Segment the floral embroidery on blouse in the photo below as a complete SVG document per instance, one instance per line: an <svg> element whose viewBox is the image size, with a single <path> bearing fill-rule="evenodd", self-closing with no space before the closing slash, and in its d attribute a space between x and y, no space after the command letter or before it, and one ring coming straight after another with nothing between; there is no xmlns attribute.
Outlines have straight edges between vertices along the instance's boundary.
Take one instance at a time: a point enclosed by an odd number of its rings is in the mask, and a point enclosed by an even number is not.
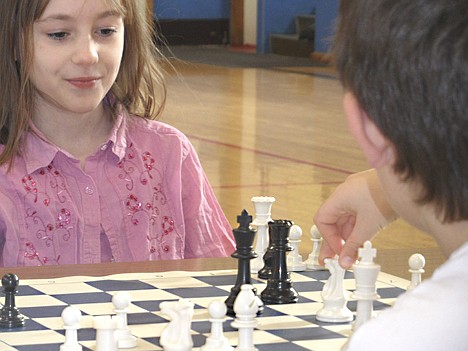
<svg viewBox="0 0 468 351"><path fill-rule="evenodd" d="M41 206L49 207L52 196L63 204L71 197L65 186L65 180L57 169L55 169L52 162L50 165L32 174L27 175L22 178L23 187L26 193L24 199L26 206L26 227L35 230L34 235L37 240L35 244L43 243L42 247L38 248L30 241L25 242L24 257L31 260L37 260L39 264L44 265L50 263L59 264L60 260L60 256L57 245L60 245L60 241L66 242L70 240L73 230L71 223L72 212L66 208L62 208L58 210L53 219L40 217L37 210Z"/></svg>
<svg viewBox="0 0 468 351"><path fill-rule="evenodd" d="M132 142L127 149L125 157L118 165L121 170L118 178L125 182L125 186L130 192L125 201L125 205L128 211L127 215L132 225L136 226L140 225L143 219L146 219L150 225L147 233L148 248L150 255L155 255L160 258L161 252L167 253L170 252L170 246L165 243L165 237L175 231L175 226L173 218L166 214L167 208L167 198L163 189L162 183L157 180L162 180L162 175L155 165L156 161L149 151L145 151L137 155ZM148 199L141 199L132 192L136 186L148 187Z"/></svg>

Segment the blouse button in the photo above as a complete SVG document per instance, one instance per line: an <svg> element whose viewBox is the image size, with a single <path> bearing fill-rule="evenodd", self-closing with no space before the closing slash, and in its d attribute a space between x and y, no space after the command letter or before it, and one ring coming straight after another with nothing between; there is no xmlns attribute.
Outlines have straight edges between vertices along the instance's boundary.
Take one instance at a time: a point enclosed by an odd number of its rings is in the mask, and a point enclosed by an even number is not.
<svg viewBox="0 0 468 351"><path fill-rule="evenodd" d="M85 193L89 195L92 195L94 192L94 188L91 186L86 186L85 189Z"/></svg>
<svg viewBox="0 0 468 351"><path fill-rule="evenodd" d="M105 151L108 147L108 145L107 144L103 144L100 149L103 151Z"/></svg>

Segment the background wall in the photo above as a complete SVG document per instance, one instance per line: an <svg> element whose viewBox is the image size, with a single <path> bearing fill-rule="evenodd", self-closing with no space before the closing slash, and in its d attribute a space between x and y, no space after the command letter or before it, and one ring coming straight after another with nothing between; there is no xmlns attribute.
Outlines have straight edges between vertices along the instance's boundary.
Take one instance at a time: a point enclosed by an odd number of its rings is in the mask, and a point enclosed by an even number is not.
<svg viewBox="0 0 468 351"><path fill-rule="evenodd" d="M338 10L339 0L258 0L258 12L257 16L258 20L257 31L257 52L262 53L266 53L270 52L270 34L291 34L295 33L295 16L315 13L315 32L314 51L319 52L325 52L329 51L330 45L330 36L332 35L334 23Z"/></svg>
<svg viewBox="0 0 468 351"><path fill-rule="evenodd" d="M316 19L314 51L319 52L328 52L330 45L330 37L333 31L333 27L337 12L339 0L232 0L233 1L244 1L244 10L243 43L249 45L256 45L258 53L270 53L270 34L290 34L295 33L295 16L311 14L315 11ZM153 6L155 15L163 29L174 34L168 38L170 44L183 44L180 38L199 35L194 42L184 44L227 44L229 37L229 24L231 0L159 0L154 0Z"/></svg>
<svg viewBox="0 0 468 351"><path fill-rule="evenodd" d="M154 0L153 6L153 10L162 34L169 45L187 45L228 44L229 38L230 0Z"/></svg>
<svg viewBox="0 0 468 351"><path fill-rule="evenodd" d="M258 0L258 11L257 16L258 20L257 25L257 52L262 53L268 53L270 50L270 34L291 34L295 33L295 16L301 14L305 15L313 13L317 0Z"/></svg>
<svg viewBox="0 0 468 351"><path fill-rule="evenodd" d="M154 0L154 11L157 18L162 20L171 19L229 19L230 15L230 0Z"/></svg>
<svg viewBox="0 0 468 351"><path fill-rule="evenodd" d="M331 37L334 31L334 27L336 18L338 13L339 0L316 0L316 15L315 42L315 46L314 48L316 52L328 52L330 48L331 41Z"/></svg>

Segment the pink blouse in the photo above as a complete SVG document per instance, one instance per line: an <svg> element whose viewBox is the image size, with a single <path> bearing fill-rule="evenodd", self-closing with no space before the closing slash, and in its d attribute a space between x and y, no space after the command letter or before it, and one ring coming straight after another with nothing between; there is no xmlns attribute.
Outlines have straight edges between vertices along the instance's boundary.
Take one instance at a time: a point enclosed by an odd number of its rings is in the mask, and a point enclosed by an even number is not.
<svg viewBox="0 0 468 351"><path fill-rule="evenodd" d="M35 132L28 133L25 153L14 160L13 168L8 172L8 165L0 166L0 265L7 266L94 263L106 261L134 261L228 256L235 250L232 231L214 195L194 149L186 137L178 130L161 122L146 120L138 117L119 114L109 139L92 155L88 157L83 171L79 161Z"/></svg>

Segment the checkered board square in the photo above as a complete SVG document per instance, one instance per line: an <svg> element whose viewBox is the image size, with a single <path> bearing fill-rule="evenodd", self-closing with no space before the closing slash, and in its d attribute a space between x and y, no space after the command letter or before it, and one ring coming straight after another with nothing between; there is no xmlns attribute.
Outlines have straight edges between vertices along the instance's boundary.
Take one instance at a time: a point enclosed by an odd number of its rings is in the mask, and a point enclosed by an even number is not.
<svg viewBox="0 0 468 351"><path fill-rule="evenodd" d="M21 328L0 330L0 351L18 350L25 351L57 351L66 338L61 313L66 306L73 305L79 308L83 314L78 332L78 339L84 350L94 350L96 333L92 326L93 316L114 314L111 300L114 293L118 291L128 291L133 299L128 311L128 323L133 335L138 338L138 346L131 350L163 350L159 343L159 336L169 321L168 317L160 312L160 302L187 298L195 304L195 308L191 328L195 351L205 343L211 327L207 307L212 300L224 301L235 283L237 271L233 270L222 271L146 273L138 274L122 274L103 277L70 277L47 280L36 280L20 281L19 291L16 297L16 305L26 317L25 326ZM324 323L316 320L315 314L322 306L321 291L329 275L328 271L291 272L291 280L300 297L298 303L279 305L266 305L262 315L257 318L258 326L254 332L254 341L259 351L271 351L338 350L346 341L351 332L351 323L338 324ZM408 281L381 272L376 286L381 299L375 302L374 307L377 312L391 305L399 295L403 293L408 285ZM238 344L238 331L231 326L232 318L228 317L224 324L224 333L234 347ZM347 272L345 278L345 288L351 291L356 287L352 272ZM266 282L253 277L252 281L259 294L266 287ZM355 312L356 301L350 300L347 306Z"/></svg>

